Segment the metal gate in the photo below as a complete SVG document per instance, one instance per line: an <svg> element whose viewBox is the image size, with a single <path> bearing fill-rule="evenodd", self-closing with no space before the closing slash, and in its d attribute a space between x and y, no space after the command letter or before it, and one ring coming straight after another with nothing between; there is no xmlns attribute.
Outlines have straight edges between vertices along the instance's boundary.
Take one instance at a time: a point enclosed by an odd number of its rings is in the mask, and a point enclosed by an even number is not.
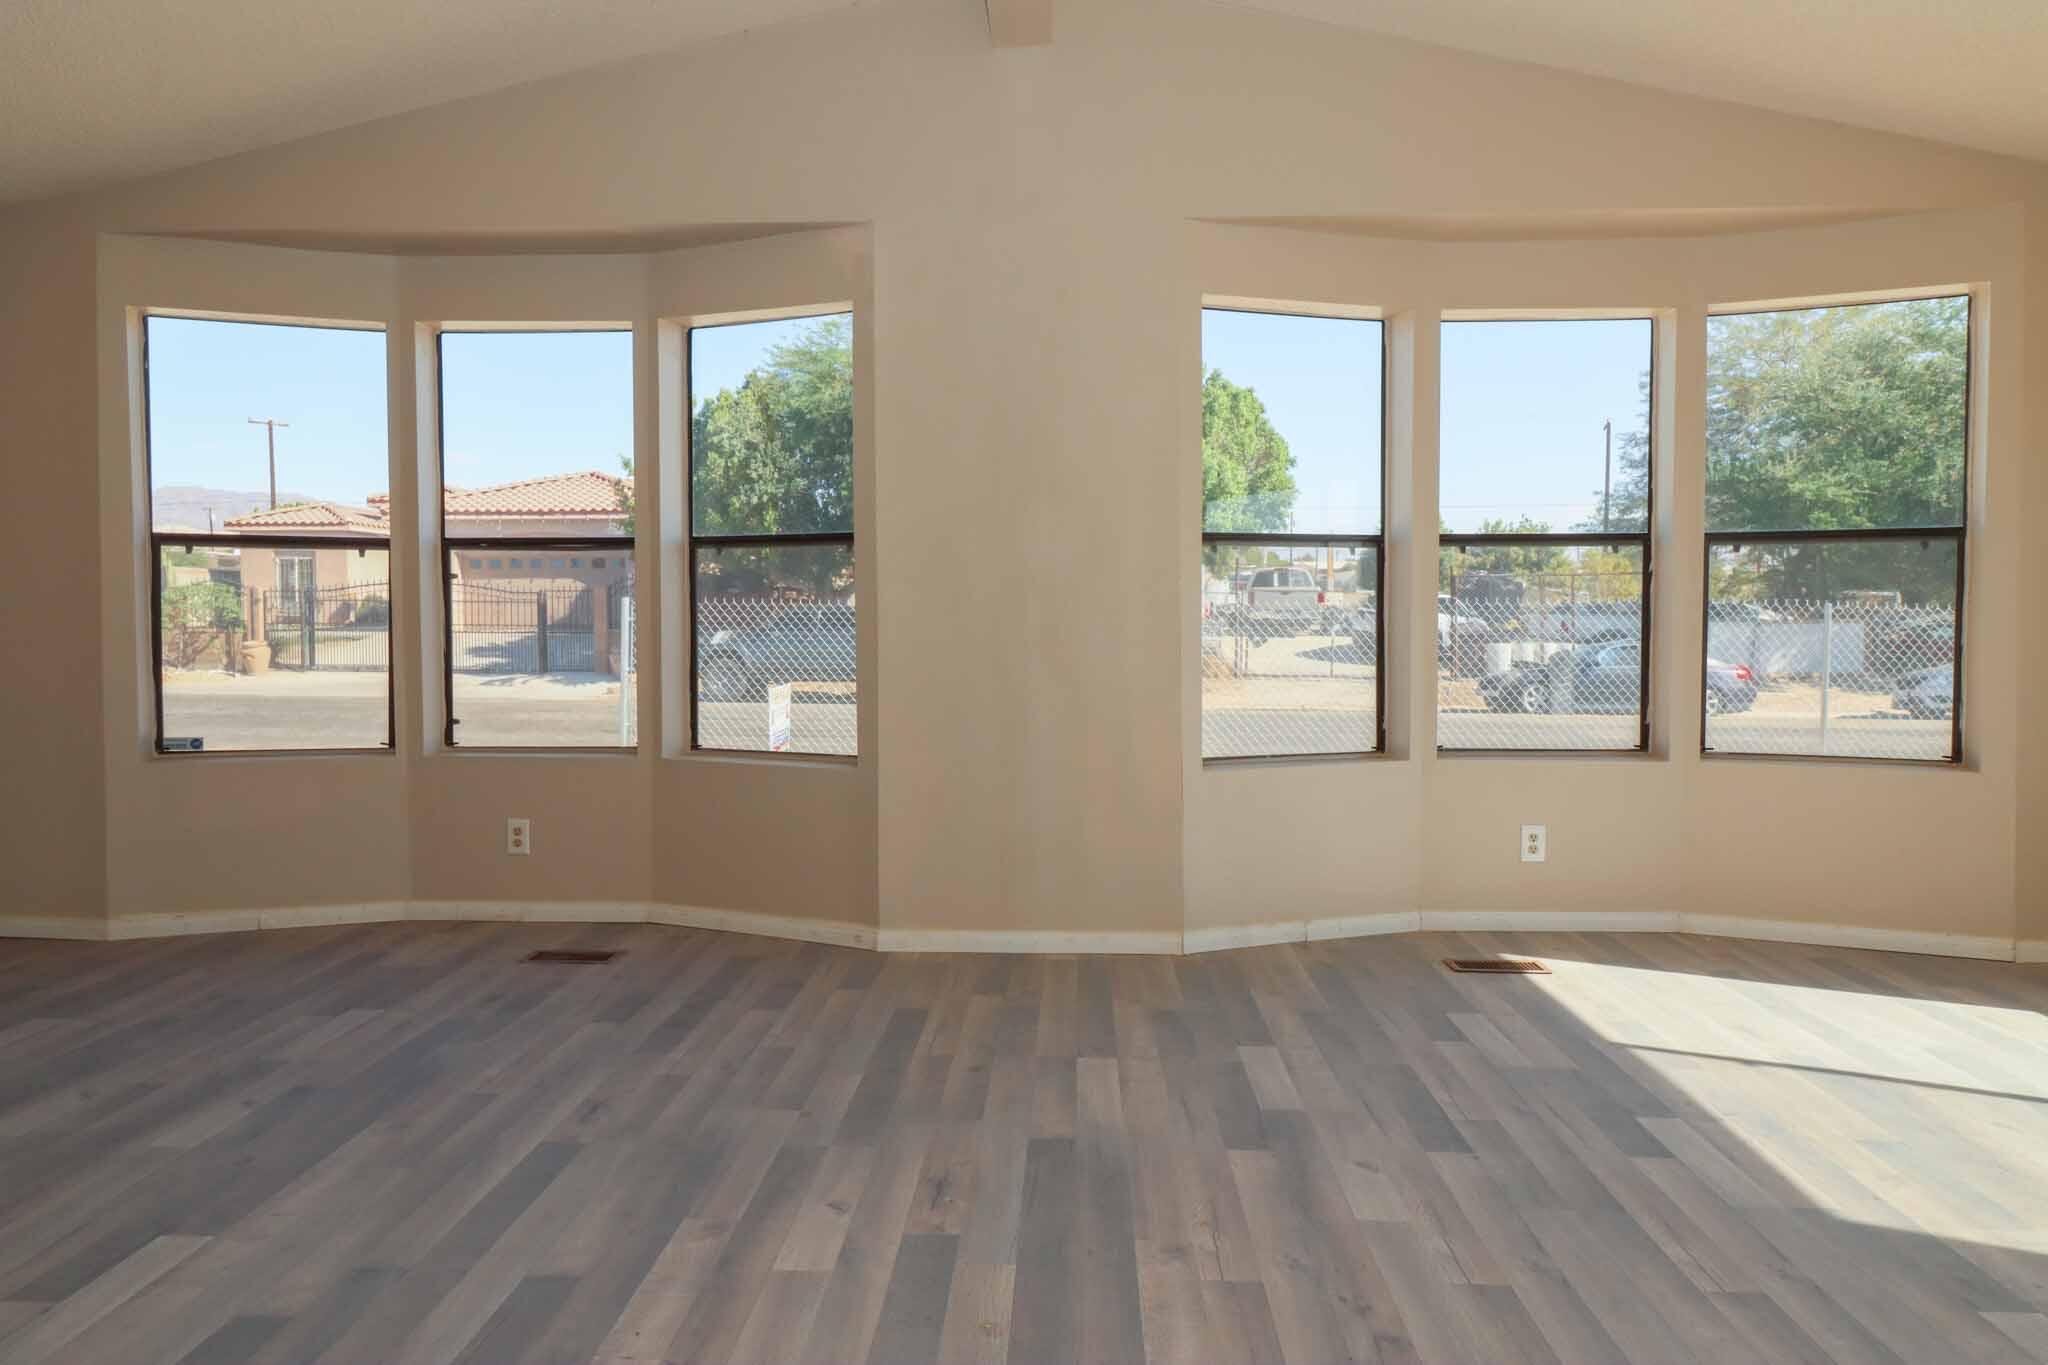
<svg viewBox="0 0 2048 1365"><path fill-rule="evenodd" d="M459 582L451 586L450 623L453 668L459 673L500 674L595 671L601 667L596 656L593 591L587 587L529 589Z"/></svg>
<svg viewBox="0 0 2048 1365"><path fill-rule="evenodd" d="M389 668L390 607L388 582L365 582L325 588L311 587L253 592L255 613L263 625L264 639L272 650L272 667L299 670L385 670Z"/></svg>

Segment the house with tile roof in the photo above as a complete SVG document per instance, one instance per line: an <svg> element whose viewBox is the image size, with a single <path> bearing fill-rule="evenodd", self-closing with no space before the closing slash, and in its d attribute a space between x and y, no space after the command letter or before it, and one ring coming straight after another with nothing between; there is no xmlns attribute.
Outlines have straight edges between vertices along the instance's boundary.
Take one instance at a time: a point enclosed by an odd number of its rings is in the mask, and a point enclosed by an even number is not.
<svg viewBox="0 0 2048 1365"><path fill-rule="evenodd" d="M561 645L582 637L603 668L612 621L631 569L631 552L507 546L461 551L452 555L451 621L460 655L467 636L488 642L475 648L504 655L506 639L540 631L543 618L556 624L557 637L540 669L563 666ZM323 537L388 536L391 526L389 493L376 493L361 506L333 501L303 501L230 519L221 528L227 534L285 535L315 543L302 547L249 546L241 551L241 582L250 595L251 620L304 619L304 603L317 593L316 613L323 626L364 619L364 612L387 619L389 555L348 546L319 547ZM447 536L515 540L521 537L594 538L620 534L632 484L628 477L584 470L482 487L444 489L445 528Z"/></svg>
<svg viewBox="0 0 2048 1365"><path fill-rule="evenodd" d="M444 492L445 525L448 536L507 538L543 535L554 538L600 537L619 533L632 482L628 477L596 471L580 471L476 488L447 488ZM277 550L253 547L242 552L243 583L251 589L290 591L384 580L387 570L383 557L344 550ZM327 536L389 535L390 494L372 493L363 506L331 501L305 501L231 518L221 526L224 533L304 536L311 541ZM502 552L462 556L454 566L457 581L544 578L569 584L606 585L624 579L626 566L619 556L575 554L518 555Z"/></svg>

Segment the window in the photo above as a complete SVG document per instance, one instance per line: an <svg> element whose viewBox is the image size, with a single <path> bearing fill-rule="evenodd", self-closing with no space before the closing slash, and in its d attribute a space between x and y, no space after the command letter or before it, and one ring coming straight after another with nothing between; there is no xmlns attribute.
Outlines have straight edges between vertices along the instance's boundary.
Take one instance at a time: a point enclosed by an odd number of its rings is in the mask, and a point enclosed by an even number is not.
<svg viewBox="0 0 2048 1365"><path fill-rule="evenodd" d="M836 314L698 327L689 332L692 742L695 749L840 755L857 753L856 561L854 553L853 346L851 314Z"/></svg>
<svg viewBox="0 0 2048 1365"><path fill-rule="evenodd" d="M382 493L388 482L385 337L381 330L150 315L144 324L157 751L377 750L391 747L389 524Z"/></svg>
<svg viewBox="0 0 2048 1365"><path fill-rule="evenodd" d="M1376 752L1384 748L1383 650L1381 645L1384 325L1371 320L1206 308L1203 312L1203 505L1201 598L1202 757L1207 760Z"/></svg>
<svg viewBox="0 0 2048 1365"><path fill-rule="evenodd" d="M1702 741L1707 752L1954 762L1961 755L1961 606L1964 588L1971 300L1959 296L1713 316L1708 322L1707 616Z"/></svg>
<svg viewBox="0 0 2048 1365"><path fill-rule="evenodd" d="M1651 427L1654 328L1648 318L1610 319L1446 320L1441 328L1440 591L1437 616L1438 748L1444 751L1638 751L1648 746L1650 528L1653 506Z"/></svg>
<svg viewBox="0 0 2048 1365"><path fill-rule="evenodd" d="M623 330L444 332L440 336L447 743L464 747L632 748L636 737L632 334ZM610 568L570 579L552 575L545 563L550 551L607 550ZM463 572L477 550L501 552L482 579Z"/></svg>

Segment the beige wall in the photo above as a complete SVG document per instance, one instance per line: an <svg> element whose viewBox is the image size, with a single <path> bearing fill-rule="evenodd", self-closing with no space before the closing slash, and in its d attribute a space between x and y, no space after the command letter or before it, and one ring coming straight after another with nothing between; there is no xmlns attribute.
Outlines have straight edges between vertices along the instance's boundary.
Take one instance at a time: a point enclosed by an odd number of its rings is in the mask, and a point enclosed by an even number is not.
<svg viewBox="0 0 2048 1365"><path fill-rule="evenodd" d="M96 565L105 624L10 588L6 608L63 668L11 670L0 744L35 782L9 784L0 843L20 914L74 914L387 898L652 899L915 928L1146 930L1412 909L1687 909L1999 934L2035 914L2048 873L2022 823L2041 811L2048 750L2020 665L2043 654L2042 626L2011 585L2044 582L2013 524L2048 499L2022 441L2048 373L2010 301L2048 275L2042 167L1232 10L1153 0L1068 5L1051 48L992 50L979 0L888 0L848 13L423 112L103 193L0 215L0 448L36 517L19 519L37 559L70 553ZM439 754L422 636L399 643L401 753L345 760L212 759L186 766L146 755L134 721L132 504L102 485L126 435L94 429L100 378L121 356L95 340L96 233L180 232L357 247L670 244L756 224L865 223L853 269L862 310L862 745L857 766L680 758L675 697L643 715L643 753L629 758ZM1203 292L1376 304L1411 332L1417 390L1434 386L1431 306L1559 306L1586 290L1661 309L1681 356L1707 302L1927 281L1818 285L1830 265L1965 250L1980 227L1993 239L1961 282L1992 282L2004 432L1983 469L1993 495L1973 548L1971 762L1963 773L1701 762L1674 727L1696 641L1659 645L1662 752L1635 763L1435 759L1425 657L1391 681L1393 758L1205 772L1191 746L1195 451L1190 422ZM401 462L433 424L411 395L418 321L487 320L429 296L498 301L498 318L630 318L649 395L666 353L657 317L818 301L768 298L775 240L684 253L751 287L727 303L667 298L658 258L556 260L523 300L502 262L366 265L330 315L369 293L393 316L394 535L418 537L421 479ZM1392 523L1395 606L1424 607L1434 475L1416 458ZM1983 210L1990 216L1777 236L1663 234L1933 210ZM1554 861L1530 878L1501 837L1537 807L1553 810ZM1639 236L1616 244L1400 245L1379 238L1438 234ZM674 676L678 572L666 564L646 604ZM252 297L289 294L300 266L289 252L236 270ZM677 507L646 458L673 445L650 395L639 416L648 500ZM1238 830L1304 808L1356 816L1246 844ZM536 819L531 865L504 859L501 816ZM1318 233L1188 227L1190 218L1291 219ZM1434 449L1427 405L1399 417L1414 456ZM1697 593L1697 562L1662 579L1659 594ZM398 588L426 616L433 603L411 568ZM1700 400L1678 397L1674 459ZM1661 528L1682 548L1697 510ZM1411 257L1431 283L1394 287ZM1743 839L1766 856L1721 857Z"/></svg>

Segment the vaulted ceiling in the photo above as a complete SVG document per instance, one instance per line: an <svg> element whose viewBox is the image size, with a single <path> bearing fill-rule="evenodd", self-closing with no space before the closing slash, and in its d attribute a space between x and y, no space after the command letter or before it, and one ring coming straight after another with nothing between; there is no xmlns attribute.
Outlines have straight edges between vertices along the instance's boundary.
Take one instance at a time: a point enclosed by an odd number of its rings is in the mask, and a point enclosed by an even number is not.
<svg viewBox="0 0 2048 1365"><path fill-rule="evenodd" d="M1219 0L1224 3L1400 36L1459 49L2040 160L2048 160L2048 5L2038 0Z"/></svg>
<svg viewBox="0 0 2048 1365"><path fill-rule="evenodd" d="M181 0L174 4L116 0L0 0L0 202L28 199L201 162L562 73L857 4L860 0L269 0Z"/></svg>
<svg viewBox="0 0 2048 1365"><path fill-rule="evenodd" d="M30 199L185 166L507 86L878 0L354 0L339 4L276 0L184 0L174 5L118 0L0 0L0 202ZM1177 0L1188 6L1237 6L2048 161L2048 5L2035 0L1353 0ZM996 40L1039 41L1055 0L992 0L989 19Z"/></svg>

